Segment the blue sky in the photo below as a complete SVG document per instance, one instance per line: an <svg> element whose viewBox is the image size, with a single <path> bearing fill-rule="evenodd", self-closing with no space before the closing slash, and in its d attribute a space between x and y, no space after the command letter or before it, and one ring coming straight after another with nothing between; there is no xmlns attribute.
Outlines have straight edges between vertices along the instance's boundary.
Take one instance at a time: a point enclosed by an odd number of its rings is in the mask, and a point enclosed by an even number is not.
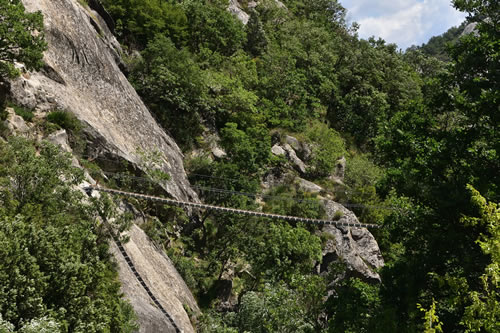
<svg viewBox="0 0 500 333"><path fill-rule="evenodd" d="M450 27L459 25L465 18L466 14L458 11L453 8L450 0L342 0L338 1L348 10L348 22L356 22L360 24L359 35L362 38L367 38L371 36L380 37L390 43L396 43L400 48L405 49L413 44L418 45L428 41L430 37L441 34L449 29Z"/></svg>

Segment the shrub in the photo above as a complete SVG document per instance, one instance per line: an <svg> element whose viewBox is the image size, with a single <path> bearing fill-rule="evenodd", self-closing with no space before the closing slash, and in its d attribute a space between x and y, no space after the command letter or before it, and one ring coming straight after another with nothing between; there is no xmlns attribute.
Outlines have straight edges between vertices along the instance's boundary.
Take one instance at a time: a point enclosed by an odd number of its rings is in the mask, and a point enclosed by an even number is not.
<svg viewBox="0 0 500 333"><path fill-rule="evenodd" d="M325 124L315 120L307 129L305 133L313 148L312 151L313 151L309 173L311 177L315 178L327 176L332 172L336 165L336 161L345 154L346 150L344 141L338 132L330 128Z"/></svg>
<svg viewBox="0 0 500 333"><path fill-rule="evenodd" d="M12 103L8 103L8 106L14 109L14 111L17 115L22 117L25 121L29 121L30 122L33 120L34 116L34 115L33 111L24 107L16 105Z"/></svg>
<svg viewBox="0 0 500 333"><path fill-rule="evenodd" d="M62 128L77 134L81 129L81 124L79 120L72 114L68 112L64 111L54 111L50 113L46 117L48 121L58 125Z"/></svg>

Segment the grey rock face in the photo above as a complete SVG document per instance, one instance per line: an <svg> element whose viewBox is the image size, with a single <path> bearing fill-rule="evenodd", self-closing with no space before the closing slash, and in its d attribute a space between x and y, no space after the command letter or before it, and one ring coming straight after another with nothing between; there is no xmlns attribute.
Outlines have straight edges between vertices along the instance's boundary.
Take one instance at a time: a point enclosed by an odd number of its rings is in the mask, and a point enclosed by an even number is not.
<svg viewBox="0 0 500 333"><path fill-rule="evenodd" d="M219 147L213 147L211 150L213 156L217 159L221 159L227 155L227 154L224 150Z"/></svg>
<svg viewBox="0 0 500 333"><path fill-rule="evenodd" d="M229 2L228 11L232 14L245 25L248 23L249 18L249 14L246 13L242 8L238 0L230 0Z"/></svg>
<svg viewBox="0 0 500 333"><path fill-rule="evenodd" d="M312 154L312 151L310 147L307 143L300 141L296 138L292 136L286 135L285 140L285 142L291 146L302 160L305 161L309 160Z"/></svg>
<svg viewBox="0 0 500 333"><path fill-rule="evenodd" d="M384 266L384 261L377 243L372 234L365 228L336 227L332 225L326 225L322 228L322 232L328 233L332 237L327 242L323 250L323 261L319 268L319 273L327 273L329 264L339 260L347 266L347 274L351 276L356 276L368 282L381 282L380 275L375 271ZM337 219L341 221L352 223L359 223L357 218L354 213L340 204L330 200L323 200L324 205L328 218L333 220ZM335 213L338 211L342 213Z"/></svg>
<svg viewBox="0 0 500 333"><path fill-rule="evenodd" d="M57 109L71 112L87 126L87 134L92 138L93 144L101 153L137 164L141 159L136 153L138 149L145 151L159 151L163 158L162 170L172 175L171 180L163 187L172 197L184 200L198 200L195 192L190 189L183 167L183 155L176 144L157 124L119 68L117 62L121 51L118 43L99 14L88 8L82 7L77 0L22 0L28 11L42 10L49 49L44 54L45 70L17 79L11 84L11 94L16 101L41 113Z"/></svg>
<svg viewBox="0 0 500 333"><path fill-rule="evenodd" d="M471 22L473 23L469 23L464 29L460 36L461 37L465 35L471 34L472 33L477 36L478 34L478 32L476 28L478 23L476 22Z"/></svg>
<svg viewBox="0 0 500 333"><path fill-rule="evenodd" d="M17 115L12 108L6 108L7 113L8 111L8 116L6 120L4 122L9 131L9 132L22 135L28 132L29 128L23 118Z"/></svg>
<svg viewBox="0 0 500 333"><path fill-rule="evenodd" d="M68 137L66 130L62 129L51 134L47 137L47 141L48 141L56 145L60 146L63 151L71 153L73 151L72 150L69 144Z"/></svg>
<svg viewBox="0 0 500 333"><path fill-rule="evenodd" d="M301 145L298 140L294 137L287 135L285 137L285 142L290 145L293 149L297 151L301 149Z"/></svg>
<svg viewBox="0 0 500 333"><path fill-rule="evenodd" d="M344 156L338 160L336 164L335 177L336 177L342 181L344 180L346 165L346 160Z"/></svg>
<svg viewBox="0 0 500 333"><path fill-rule="evenodd" d="M229 2L228 11L232 14L245 25L248 23L250 15L243 9L243 6L239 3L242 1L236 0L230 0ZM246 6L249 10L253 9L259 5L259 1L249 1L246 5ZM286 9L286 7L281 1L277 0L275 0L275 3L278 8Z"/></svg>
<svg viewBox="0 0 500 333"><path fill-rule="evenodd" d="M45 66L42 71L21 77L11 83L10 94L17 103L32 108L41 115L52 110L62 110L73 113L85 126L86 134L90 139L89 147L109 158L124 159L141 168L139 149L146 152L157 151L161 154L160 168L171 175L171 180L162 186L175 199L190 201L199 201L195 192L191 189L183 168L183 156L177 145L157 124L119 68L120 46L101 17L93 10L82 7L77 0L22 0L28 11L41 10L43 14L48 48L44 55ZM133 226L129 234L131 240L124 245L139 272L162 305L184 332L195 332L183 306L189 307L195 314L199 312L198 306L186 285L167 257L157 250L138 227ZM123 292L130 301L139 318L141 332L174 332L163 314L153 304L147 293L134 276L117 249L112 247L119 266ZM65 149L69 148L64 132L57 132L48 138Z"/></svg>

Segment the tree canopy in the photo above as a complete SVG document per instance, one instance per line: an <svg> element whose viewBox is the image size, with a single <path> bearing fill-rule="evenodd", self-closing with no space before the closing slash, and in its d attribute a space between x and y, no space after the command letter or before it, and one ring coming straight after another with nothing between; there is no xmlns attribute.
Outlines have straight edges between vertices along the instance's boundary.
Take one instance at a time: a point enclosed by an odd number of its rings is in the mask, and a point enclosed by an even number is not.
<svg viewBox="0 0 500 333"><path fill-rule="evenodd" d="M44 39L43 18L41 12L31 13L26 13L23 5L20 0L0 0L0 40L0 76L16 76L18 73L13 64L17 62L24 64L28 70L35 69L39 69L42 65L43 52L46 48L46 44Z"/></svg>

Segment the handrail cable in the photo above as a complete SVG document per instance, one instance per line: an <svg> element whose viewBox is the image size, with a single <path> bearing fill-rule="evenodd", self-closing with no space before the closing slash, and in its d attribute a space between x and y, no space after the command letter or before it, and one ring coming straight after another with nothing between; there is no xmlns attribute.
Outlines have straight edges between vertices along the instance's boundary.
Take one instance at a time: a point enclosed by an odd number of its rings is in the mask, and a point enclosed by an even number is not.
<svg viewBox="0 0 500 333"><path fill-rule="evenodd" d="M233 208L223 207L212 205L171 199L148 195L106 188L96 185L92 185L84 188L85 191L90 192L94 190L107 193L127 196L146 200L162 202L166 204L183 207L192 207L202 209L208 209L228 213L274 219L284 220L292 222L299 222L326 225L333 225L337 227L347 227L370 228L380 228L380 226L373 224L355 223L308 218L299 217L275 214L255 211L251 211Z"/></svg>
<svg viewBox="0 0 500 333"><path fill-rule="evenodd" d="M205 191L219 193L233 194L238 195L256 198L271 199L275 199L285 201L292 201L301 203L306 202L312 203L316 203L317 201L309 199L300 199L288 197L281 196L277 196L262 194L256 194L248 192L244 192L232 190L208 187L196 185L190 185L191 188L198 189ZM136 179L145 182L154 183L158 183L147 177L134 176L122 173L118 173L101 171L104 175L116 175L117 178L125 178ZM344 207L349 208L368 208L375 209L396 210L396 208L384 206L370 205L359 204L345 203L341 203Z"/></svg>
<svg viewBox="0 0 500 333"><path fill-rule="evenodd" d="M240 181L239 179L209 175L191 172L175 172L169 171L168 174L171 175L178 175L193 176L210 179L227 180L227 181L236 182ZM113 162L117 164L120 164L116 160L112 159L105 158L97 156L98 157L93 157L89 155L84 155L80 157L83 158L87 159L92 158L91 162L92 161L96 160ZM341 189L330 189L329 192L333 192L334 193L338 192L343 193L347 192L352 193L361 193L361 191Z"/></svg>

